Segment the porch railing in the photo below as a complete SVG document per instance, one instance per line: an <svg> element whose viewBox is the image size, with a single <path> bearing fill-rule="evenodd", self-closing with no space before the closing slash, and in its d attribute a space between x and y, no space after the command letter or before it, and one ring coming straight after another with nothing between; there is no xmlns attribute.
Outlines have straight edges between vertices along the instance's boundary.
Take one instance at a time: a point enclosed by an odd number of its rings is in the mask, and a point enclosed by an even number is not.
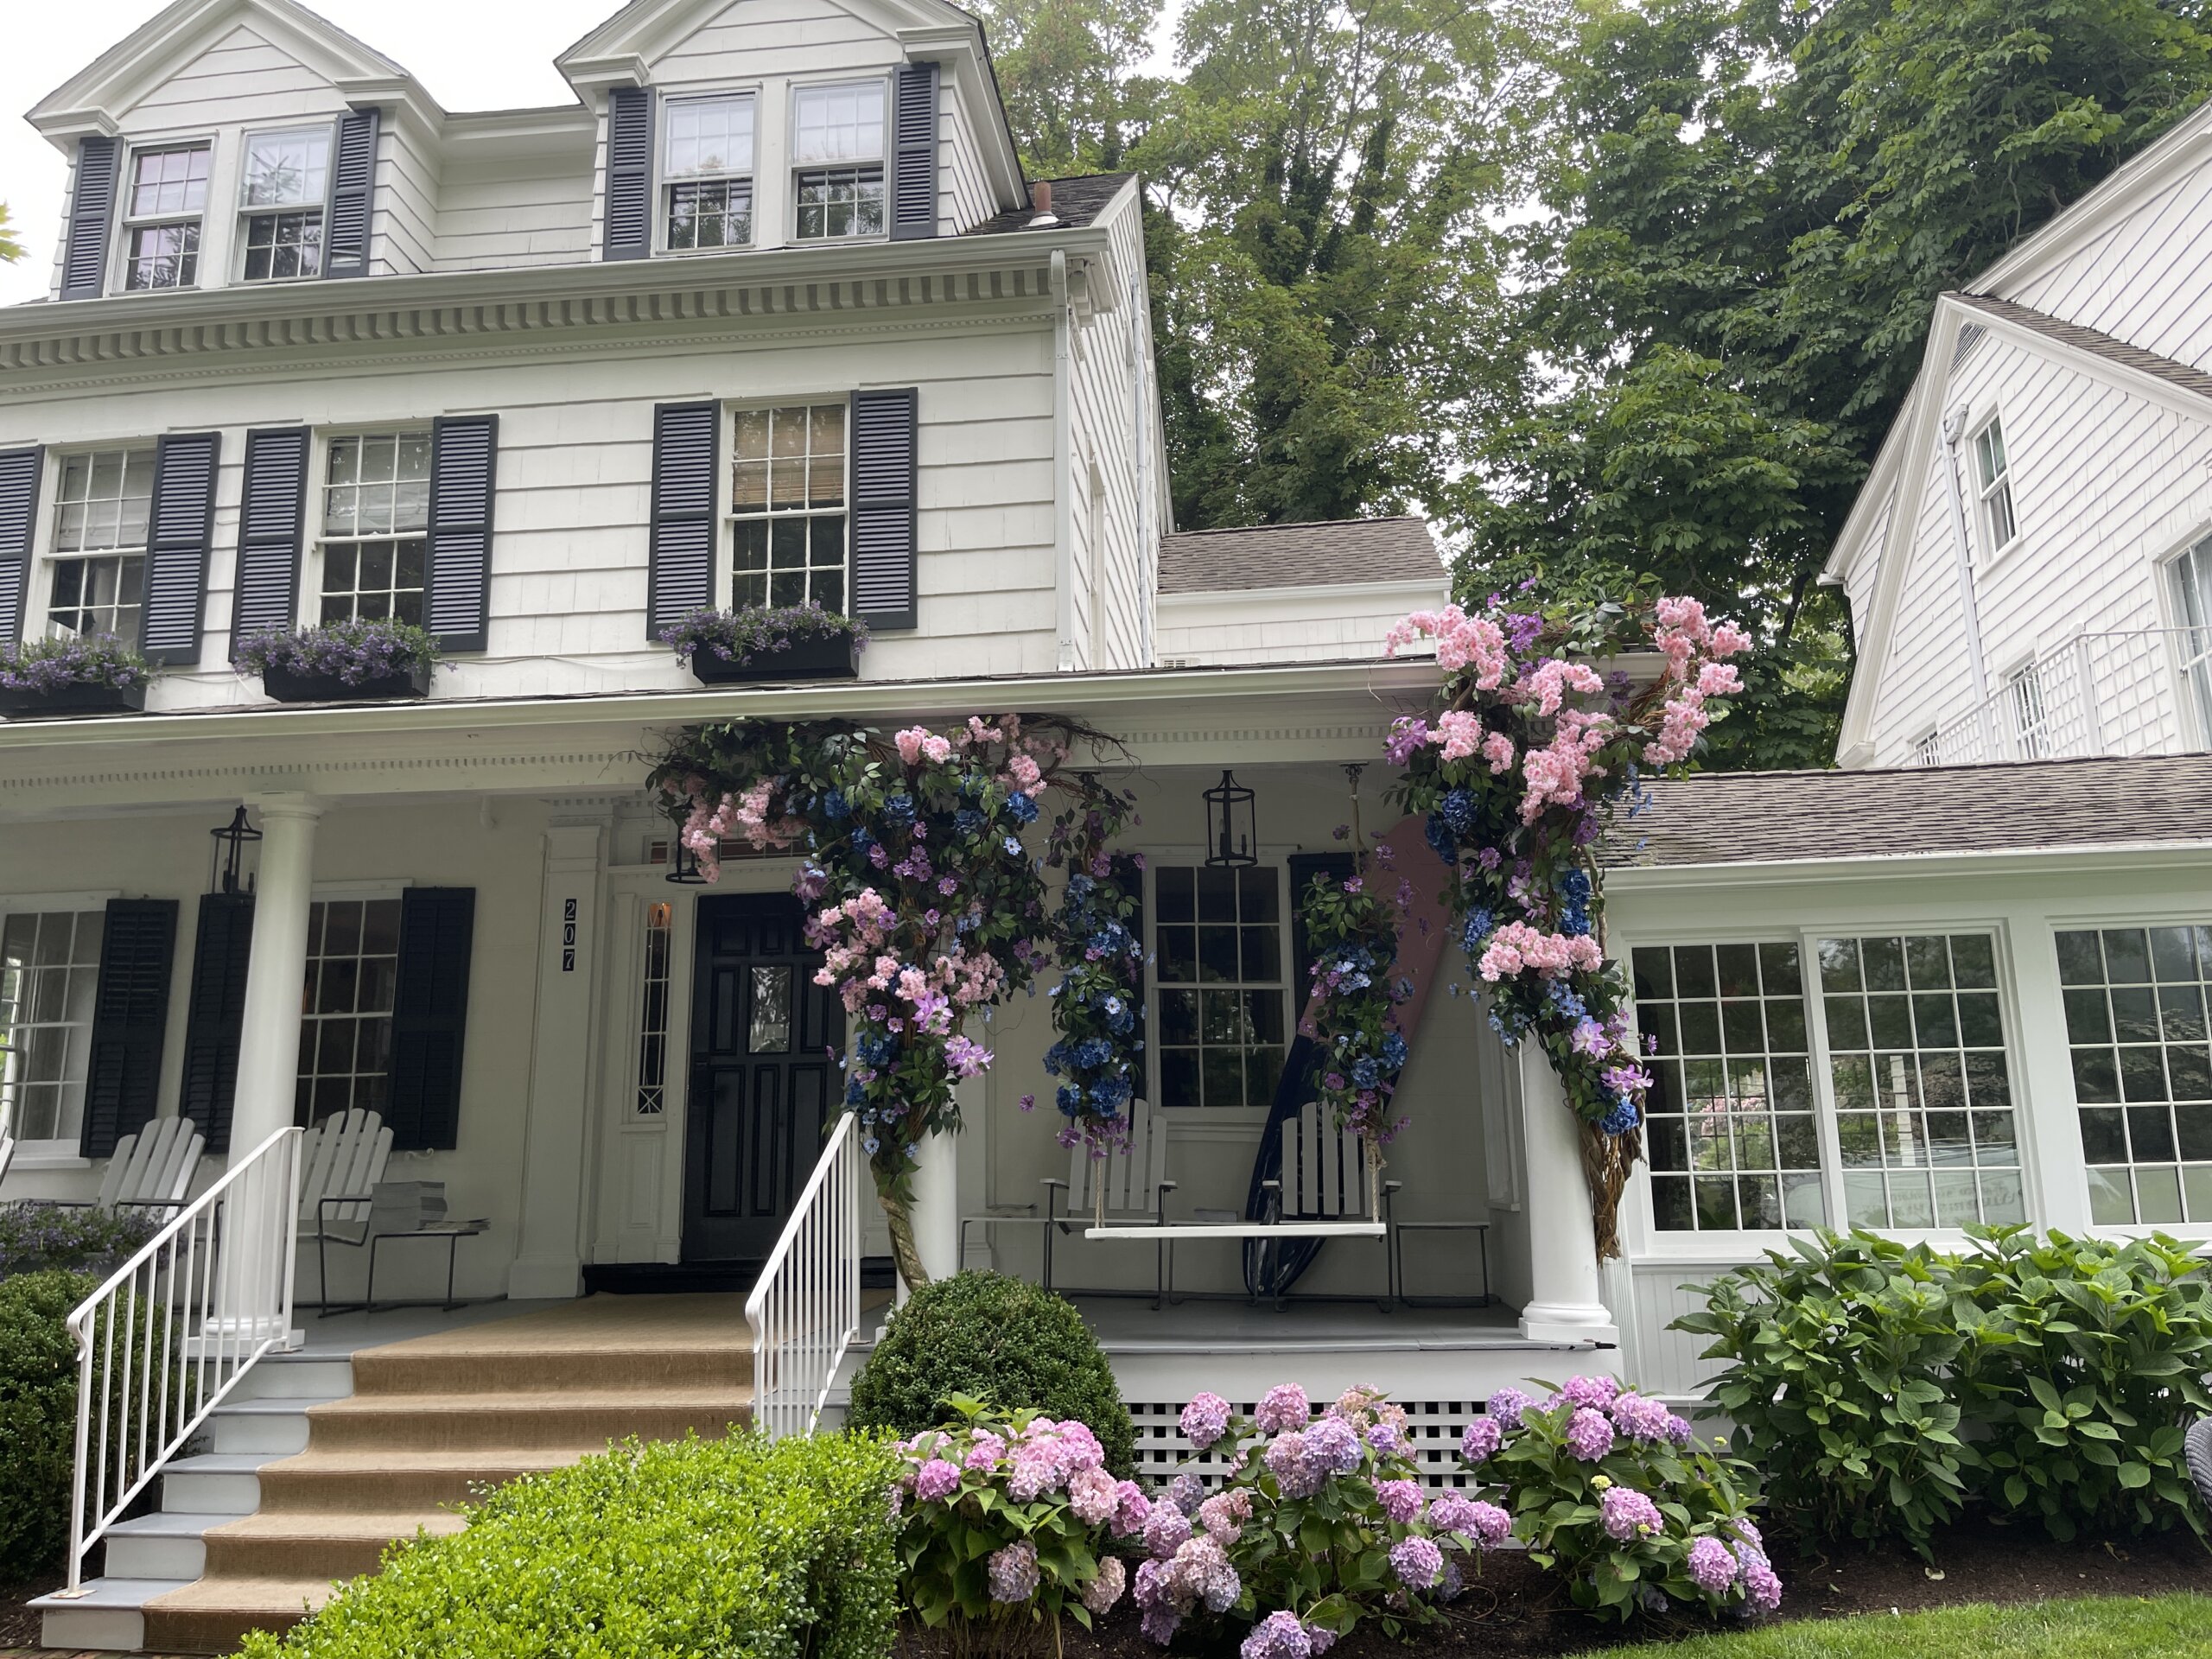
<svg viewBox="0 0 2212 1659"><path fill-rule="evenodd" d="M62 1597L82 1595L84 1558L261 1357L289 1339L294 1290L293 1244L302 1130L289 1127L272 1135L178 1213L67 1318L79 1359L68 1580Z"/></svg>
<svg viewBox="0 0 2212 1659"><path fill-rule="evenodd" d="M811 1433L825 1404L836 1373L859 1329L861 1284L861 1211L866 1163L854 1115L841 1114L795 1208L746 1304L746 1314L753 1336L754 1424L773 1438Z"/></svg>
<svg viewBox="0 0 2212 1659"><path fill-rule="evenodd" d="M2212 628L2086 632L2069 637L2012 673L1981 702L1955 715L1920 742L1912 759L1922 765L1960 765L2050 759L2175 753L2202 747L2212 731Z"/></svg>

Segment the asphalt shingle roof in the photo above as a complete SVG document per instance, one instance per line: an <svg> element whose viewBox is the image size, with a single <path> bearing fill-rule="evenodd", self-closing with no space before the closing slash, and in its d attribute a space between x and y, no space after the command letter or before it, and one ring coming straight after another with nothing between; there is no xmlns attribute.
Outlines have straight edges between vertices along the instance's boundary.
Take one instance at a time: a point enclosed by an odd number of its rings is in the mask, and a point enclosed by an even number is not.
<svg viewBox="0 0 2212 1659"><path fill-rule="evenodd" d="M1962 294L1956 296L1961 303L1986 314L2020 324L2055 340L2166 381L2202 397L2212 399L2212 374L2178 360L2137 346L2097 329L2064 321L2024 305L1986 296Z"/></svg>
<svg viewBox="0 0 2212 1659"><path fill-rule="evenodd" d="M1442 584L1446 575L1440 555L1424 520L1413 516L1381 518L1328 521L1167 534L1160 542L1160 591L1163 594L1335 584L1365 584L1426 580Z"/></svg>
<svg viewBox="0 0 2212 1659"><path fill-rule="evenodd" d="M1053 228L1078 228L1090 224L1113 197L1135 175L1128 171L1049 181L1052 190L1052 210L1060 224ZM966 236L1001 234L1026 231L1038 213L1033 206L987 219L960 233Z"/></svg>
<svg viewBox="0 0 2212 1659"><path fill-rule="evenodd" d="M1981 766L1849 771L1706 773L1652 782L1653 804L1635 817L1619 819L1605 850L1605 863L1622 868L2008 851L2212 840L2212 754L2068 760Z"/></svg>

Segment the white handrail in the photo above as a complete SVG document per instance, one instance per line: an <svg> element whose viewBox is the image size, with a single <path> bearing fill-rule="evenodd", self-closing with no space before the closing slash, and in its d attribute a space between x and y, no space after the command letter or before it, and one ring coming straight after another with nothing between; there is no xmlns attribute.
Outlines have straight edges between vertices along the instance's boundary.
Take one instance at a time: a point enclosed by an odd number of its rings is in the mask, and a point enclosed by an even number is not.
<svg viewBox="0 0 2212 1659"><path fill-rule="evenodd" d="M835 1373L858 1331L860 1315L861 1206L866 1159L861 1151L856 1117L842 1113L745 1306L753 1336L753 1422L772 1439L811 1433L827 1401Z"/></svg>
<svg viewBox="0 0 2212 1659"><path fill-rule="evenodd" d="M59 1595L82 1596L84 1557L263 1355L289 1340L294 1289L293 1219L296 1208L301 1130L289 1127L272 1135L178 1213L67 1318L80 1357L67 1586Z"/></svg>

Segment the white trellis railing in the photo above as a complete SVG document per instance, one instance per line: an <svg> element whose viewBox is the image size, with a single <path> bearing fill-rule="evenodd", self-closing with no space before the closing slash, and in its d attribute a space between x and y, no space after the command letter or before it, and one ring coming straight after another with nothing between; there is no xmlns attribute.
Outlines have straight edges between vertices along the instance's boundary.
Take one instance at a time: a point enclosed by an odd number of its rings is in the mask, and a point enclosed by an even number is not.
<svg viewBox="0 0 2212 1659"><path fill-rule="evenodd" d="M2066 638L2005 677L1983 703L1968 707L1920 741L1912 759L1923 765L1960 765L2066 758L2177 753L2202 747L2212 734L2212 628L2086 632Z"/></svg>
<svg viewBox="0 0 2212 1659"><path fill-rule="evenodd" d="M772 1438L811 1433L828 1399L836 1372L858 1331L860 1317L861 1213L867 1161L860 1143L856 1117L841 1113L795 1208L745 1306L753 1337L753 1423Z"/></svg>
<svg viewBox="0 0 2212 1659"><path fill-rule="evenodd" d="M84 1558L262 1356L288 1341L293 1302L293 1240L302 1131L289 1127L272 1135L183 1209L69 1316L67 1325L79 1350L79 1384L68 1581L61 1597L82 1595Z"/></svg>

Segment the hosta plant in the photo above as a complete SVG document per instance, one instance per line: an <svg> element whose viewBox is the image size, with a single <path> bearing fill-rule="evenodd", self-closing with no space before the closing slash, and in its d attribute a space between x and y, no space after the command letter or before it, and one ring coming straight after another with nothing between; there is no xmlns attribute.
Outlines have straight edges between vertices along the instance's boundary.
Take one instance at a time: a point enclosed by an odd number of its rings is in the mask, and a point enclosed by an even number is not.
<svg viewBox="0 0 2212 1659"><path fill-rule="evenodd" d="M79 634L62 638L41 637L14 645L0 645L0 690L50 693L77 685L99 685L129 690L148 684L153 673L146 659L135 648L107 634Z"/></svg>
<svg viewBox="0 0 2212 1659"><path fill-rule="evenodd" d="M1577 1376L1539 1402L1514 1389L1501 1389L1463 1435L1461 1456L1482 1481L1502 1484L1516 1534L1527 1544L1532 1562L1565 1573L1571 1598L1584 1611L1625 1622L1640 1615L1700 1609L1712 1614L1771 1612L1783 1593L1751 1514L1758 1495L1748 1465L1696 1440L1688 1421L1657 1401L1623 1389L1609 1376Z"/></svg>
<svg viewBox="0 0 2212 1659"><path fill-rule="evenodd" d="M1119 1601L1126 1585L1126 1565L1103 1549L1109 1538L1131 1536L1144 1527L1151 1505L1135 1483L1113 1478L1096 1437L1079 1421L1054 1421L1031 1410L1003 1413L964 1395L951 1402L962 1420L957 1426L925 1431L894 1446L902 1464L896 1495L904 1588L916 1611L933 1627L955 1616L981 1622L1022 1615L1056 1620L1064 1611L1086 1625Z"/></svg>

